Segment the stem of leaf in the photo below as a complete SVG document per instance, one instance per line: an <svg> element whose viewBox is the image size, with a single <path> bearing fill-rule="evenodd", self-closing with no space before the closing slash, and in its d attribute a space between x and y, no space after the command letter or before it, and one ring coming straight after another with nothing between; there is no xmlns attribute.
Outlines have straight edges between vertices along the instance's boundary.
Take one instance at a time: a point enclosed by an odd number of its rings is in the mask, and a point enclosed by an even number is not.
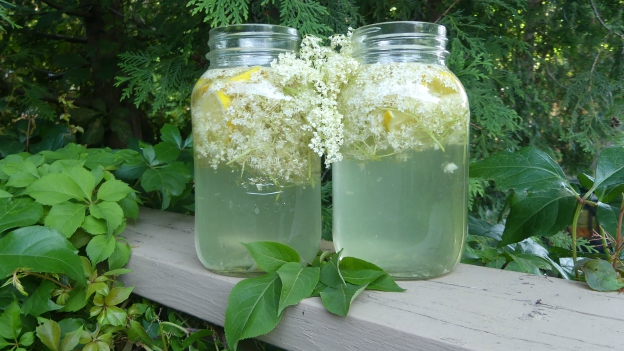
<svg viewBox="0 0 624 351"><path fill-rule="evenodd" d="M31 275L47 280L51 281L57 285L67 290L73 290L73 288L64 284L45 275L44 275L37 273L26 271L24 273Z"/></svg>
<svg viewBox="0 0 624 351"><path fill-rule="evenodd" d="M599 228L601 236L601 240L603 248L604 253L606 258L609 263L613 262L613 261L612 257L608 251L608 244L606 239L606 235L607 235L601 225Z"/></svg>
<svg viewBox="0 0 624 351"><path fill-rule="evenodd" d="M169 322L165 321L164 321L160 324L168 325L176 328L184 332L188 336L190 333L187 329L174 323Z"/></svg>
<svg viewBox="0 0 624 351"><path fill-rule="evenodd" d="M576 208L574 215L572 227L572 234L571 232L572 240L572 254L576 280L579 280L580 278L578 271L576 268L577 258L577 248L576 244L577 236L577 227L578 221L583 205L583 201L579 201Z"/></svg>
<svg viewBox="0 0 624 351"><path fill-rule="evenodd" d="M168 351L167 342L164 331L162 324L165 322L161 322L161 323L159 326L159 331L161 335L161 339L163 344L163 347L164 351Z"/></svg>
<svg viewBox="0 0 624 351"><path fill-rule="evenodd" d="M239 159L247 155L253 151L253 149L249 149L247 150L241 154L232 159L226 163L226 165L230 165L235 162Z"/></svg>

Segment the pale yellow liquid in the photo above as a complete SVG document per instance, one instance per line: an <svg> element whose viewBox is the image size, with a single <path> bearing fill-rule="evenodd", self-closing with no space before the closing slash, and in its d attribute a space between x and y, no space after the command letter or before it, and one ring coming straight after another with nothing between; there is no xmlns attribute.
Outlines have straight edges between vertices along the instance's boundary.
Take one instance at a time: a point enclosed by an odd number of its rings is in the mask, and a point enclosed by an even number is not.
<svg viewBox="0 0 624 351"><path fill-rule="evenodd" d="M201 167L201 161L196 159L195 180L196 211L195 216L195 237L197 253L201 261L209 270L223 275L246 276L260 273L248 251L241 243L260 241L275 241L288 245L297 250L304 262L311 262L317 253L321 236L321 212L320 169L312 174L315 184L300 185L284 184L277 186L268 181L261 187L244 182L248 179L241 178L240 170L232 172L232 168L223 165L216 170L210 167Z"/></svg>
<svg viewBox="0 0 624 351"><path fill-rule="evenodd" d="M409 160L402 161L392 157L364 161L346 159L333 165L333 239L337 250L343 250L342 256L352 256L369 261L379 266L398 279L424 279L443 275L451 271L459 262L467 230L467 150L465 145L445 145L445 152L432 148L422 151L408 151Z"/></svg>

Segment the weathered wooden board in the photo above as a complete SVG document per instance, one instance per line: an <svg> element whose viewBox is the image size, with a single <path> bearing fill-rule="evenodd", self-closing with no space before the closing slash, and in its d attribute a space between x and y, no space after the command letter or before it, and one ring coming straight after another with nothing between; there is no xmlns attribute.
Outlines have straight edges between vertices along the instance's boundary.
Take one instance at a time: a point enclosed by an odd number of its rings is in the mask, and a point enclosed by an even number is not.
<svg viewBox="0 0 624 351"><path fill-rule="evenodd" d="M580 283L460 264L454 272L444 277L427 281L399 282L408 292L398 293L363 292L353 304L348 318L337 317L325 311L318 298L308 299L286 311L279 326L262 340L289 350L412 350L416 351L467 350L584 350L624 350L624 294L593 292ZM223 325L228 292L240 279L216 275L206 270L197 259L194 244L192 217L142 208L138 223L128 226L124 234L134 248L128 268L134 271L122 278L127 285L134 285L137 294L219 325Z"/></svg>

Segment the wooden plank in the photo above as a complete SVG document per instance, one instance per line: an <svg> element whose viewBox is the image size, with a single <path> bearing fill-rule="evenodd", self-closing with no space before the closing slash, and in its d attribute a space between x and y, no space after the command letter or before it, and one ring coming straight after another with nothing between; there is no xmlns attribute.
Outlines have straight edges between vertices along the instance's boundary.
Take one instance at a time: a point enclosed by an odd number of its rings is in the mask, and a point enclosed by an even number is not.
<svg viewBox="0 0 624 351"><path fill-rule="evenodd" d="M348 318L341 318L325 311L318 298L312 298L286 310L279 326L262 340L289 350L413 350L417 351L484 350L621 350L624 343L624 294L593 292L581 283L461 264L452 274L433 280L398 282L408 291L403 293L387 293L364 291L353 304ZM128 226L124 235L134 248L129 267L133 272L123 277L126 285L134 285L137 294L219 325L223 325L228 292L240 279L216 275L206 270L197 259L194 244L192 217L142 208L137 224Z"/></svg>

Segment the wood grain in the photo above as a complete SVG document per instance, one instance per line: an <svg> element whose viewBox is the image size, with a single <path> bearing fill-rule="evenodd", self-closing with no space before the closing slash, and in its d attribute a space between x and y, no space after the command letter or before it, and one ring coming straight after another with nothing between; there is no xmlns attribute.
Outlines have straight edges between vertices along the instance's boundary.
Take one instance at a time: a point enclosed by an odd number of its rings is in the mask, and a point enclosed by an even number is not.
<svg viewBox="0 0 624 351"><path fill-rule="evenodd" d="M624 294L593 292L581 283L460 264L452 274L433 280L399 282L407 291L403 293L385 293L366 291L353 303L348 318L342 318L325 311L318 298L311 298L285 311L281 322L275 330L260 339L288 350L409 350L420 351L481 350L584 350L624 350ZM197 259L194 246L193 217L143 208L136 224L128 225L124 235L134 248L128 268L134 271L123 277L124 283L135 287L136 294L219 325L223 325L228 292L240 279L216 275L206 270Z"/></svg>

